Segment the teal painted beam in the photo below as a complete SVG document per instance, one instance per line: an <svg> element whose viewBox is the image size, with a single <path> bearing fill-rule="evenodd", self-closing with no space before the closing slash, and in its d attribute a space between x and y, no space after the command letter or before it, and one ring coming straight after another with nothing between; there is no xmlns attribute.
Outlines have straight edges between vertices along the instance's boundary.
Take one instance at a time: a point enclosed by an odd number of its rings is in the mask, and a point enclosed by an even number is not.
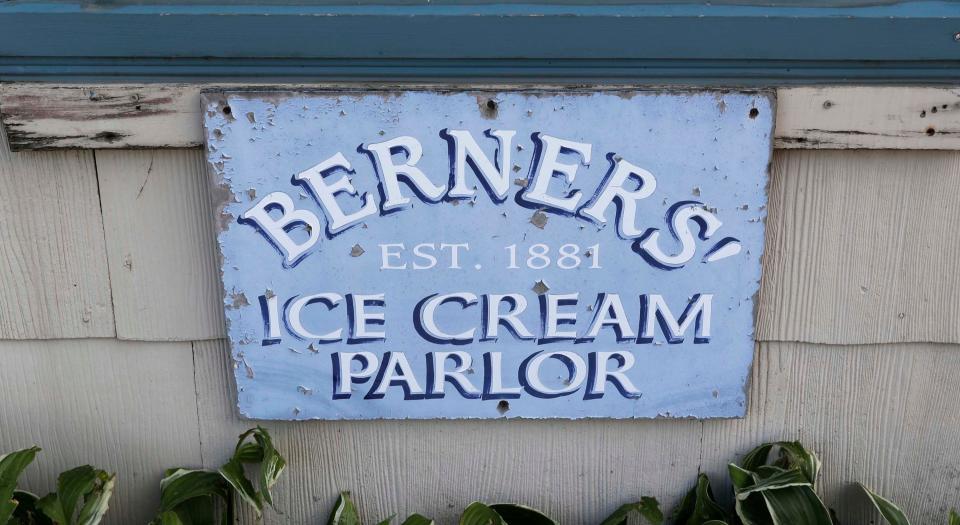
<svg viewBox="0 0 960 525"><path fill-rule="evenodd" d="M883 5L818 7L673 4L606 5L530 4L295 6L234 5L134 5L108 6L10 1L0 5L0 79L36 78L318 78L323 79L534 78L539 77L578 80L725 81L746 83L865 80L889 78L891 82L955 82L960 77L960 3L949 1L894 2Z"/></svg>

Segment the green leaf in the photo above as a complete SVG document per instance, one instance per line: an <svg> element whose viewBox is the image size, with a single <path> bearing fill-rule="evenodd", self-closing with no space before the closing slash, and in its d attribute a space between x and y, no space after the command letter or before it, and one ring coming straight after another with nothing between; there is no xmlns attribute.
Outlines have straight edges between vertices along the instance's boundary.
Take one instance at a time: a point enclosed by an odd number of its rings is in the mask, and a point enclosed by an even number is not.
<svg viewBox="0 0 960 525"><path fill-rule="evenodd" d="M480 502L472 502L463 512L459 521L459 525L506 525L504 519L494 510L490 507Z"/></svg>
<svg viewBox="0 0 960 525"><path fill-rule="evenodd" d="M770 523L769 511L762 495L758 493L749 494L743 498L736 497L740 491L746 491L756 483L759 478L757 474L743 469L732 463L727 466L734 486L735 502L735 513L745 525L764 524Z"/></svg>
<svg viewBox="0 0 960 525"><path fill-rule="evenodd" d="M739 466L748 471L756 471L762 466L768 465L780 467L785 470L796 468L800 469L804 476L811 484L815 484L821 464L817 456L812 452L807 450L798 442L790 442L783 441L777 442L765 443L753 449L744 456Z"/></svg>
<svg viewBox="0 0 960 525"><path fill-rule="evenodd" d="M949 518L948 525L960 525L960 517L955 510L956 509L951 509L950 513L949 514Z"/></svg>
<svg viewBox="0 0 960 525"><path fill-rule="evenodd" d="M113 492L115 481L115 475L108 474L101 470L97 472L97 483L93 491L84 494L84 504L81 509L77 521L77 525L97 525L102 519L108 509L108 504Z"/></svg>
<svg viewBox="0 0 960 525"><path fill-rule="evenodd" d="M416 513L411 515L405 520L400 525L435 525L435 521L424 516Z"/></svg>
<svg viewBox="0 0 960 525"><path fill-rule="evenodd" d="M38 501L38 496L28 492L16 490L13 494L13 498L18 504L13 514L13 520L9 523L20 525L55 525L35 506Z"/></svg>
<svg viewBox="0 0 960 525"><path fill-rule="evenodd" d="M880 513L884 520L891 525L909 525L909 521L902 511L894 504L868 488L862 484L858 483L858 485L867 495L875 507ZM954 519L955 514L951 513L950 519L952 524Z"/></svg>
<svg viewBox="0 0 960 525"><path fill-rule="evenodd" d="M508 524L551 525L557 525L555 521L548 517L540 511L530 507L518 504L494 504L489 506L493 510Z"/></svg>
<svg viewBox="0 0 960 525"><path fill-rule="evenodd" d="M633 513L638 513L648 522L653 525L662 525L664 518L656 498L644 496L640 501L631 503L625 504L620 507L603 521L600 525L626 525L629 515Z"/></svg>
<svg viewBox="0 0 960 525"><path fill-rule="evenodd" d="M769 508L773 523L800 523L806 525L833 525L829 512L811 486L796 486L780 489L773 489L760 492Z"/></svg>
<svg viewBox="0 0 960 525"><path fill-rule="evenodd" d="M237 489L245 500L261 510L264 502L272 506L273 502L270 489L275 485L286 466L286 461L273 445L271 436L267 430L258 426L240 434L231 462L235 464L226 468L235 475L244 472L242 468L237 469L236 466L251 463L260 463L258 483L259 491L254 490L251 494L245 493L247 487L240 478L228 479L233 485L234 481L244 486ZM251 436L255 442L246 442ZM259 501L259 507L254 503Z"/></svg>
<svg viewBox="0 0 960 525"><path fill-rule="evenodd" d="M5 524L13 514L18 504L13 496L19 477L25 468L34 460L36 455L41 449L35 446L0 456L0 524Z"/></svg>
<svg viewBox="0 0 960 525"><path fill-rule="evenodd" d="M159 514L156 520L152 521L152 525L185 525L176 512L171 511L167 511Z"/></svg>
<svg viewBox="0 0 960 525"><path fill-rule="evenodd" d="M168 470L166 475L161 481L161 513L174 510L184 502L194 498L209 496L216 496L225 497L230 487L219 473L205 470L190 470L181 468Z"/></svg>
<svg viewBox="0 0 960 525"><path fill-rule="evenodd" d="M803 472L798 469L786 470L776 469L779 470L764 478L760 478L751 485L735 491L737 499L744 500L753 493L790 487L802 486L811 487L810 483Z"/></svg>
<svg viewBox="0 0 960 525"><path fill-rule="evenodd" d="M360 521L358 512L350 497L350 492L344 491L340 493L334 508L328 521L328 525L360 525Z"/></svg>
<svg viewBox="0 0 960 525"><path fill-rule="evenodd" d="M227 498L212 496L205 496L189 499L178 505L174 512L182 525L221 525L234 524L232 501L233 503L232 493L228 488Z"/></svg>
<svg viewBox="0 0 960 525"><path fill-rule="evenodd" d="M255 489L250 481L246 476L244 470L243 465L238 458L233 458L218 469L220 474L232 487L242 500L247 502L255 511L258 518L262 515L263 503L260 492Z"/></svg>
<svg viewBox="0 0 960 525"><path fill-rule="evenodd" d="M778 466L762 464L757 461L744 461L757 469L752 472L730 464L729 468L736 498L736 513L745 525L760 525L784 523L801 523L809 525L832 525L832 520L828 511L813 489L812 483L808 481L808 474L802 470L802 465L786 470ZM797 462L774 462L783 465L797 465Z"/></svg>
<svg viewBox="0 0 960 525"><path fill-rule="evenodd" d="M699 474L696 484L684 497L674 512L674 522L678 525L703 525L711 520L728 521L727 512L715 502L708 477L704 474Z"/></svg>
<svg viewBox="0 0 960 525"><path fill-rule="evenodd" d="M230 484L217 472L202 470L178 469L168 469L161 483L161 514L154 523L163 523L163 519L173 519L167 513L174 513L182 525L214 525L218 522L223 523L232 523L232 513L233 493Z"/></svg>
<svg viewBox="0 0 960 525"><path fill-rule="evenodd" d="M61 525L97 525L102 519L108 508L108 504L114 488L115 476L88 465L84 465L61 473L58 479L56 492L51 493L35 502L35 506L51 521Z"/></svg>

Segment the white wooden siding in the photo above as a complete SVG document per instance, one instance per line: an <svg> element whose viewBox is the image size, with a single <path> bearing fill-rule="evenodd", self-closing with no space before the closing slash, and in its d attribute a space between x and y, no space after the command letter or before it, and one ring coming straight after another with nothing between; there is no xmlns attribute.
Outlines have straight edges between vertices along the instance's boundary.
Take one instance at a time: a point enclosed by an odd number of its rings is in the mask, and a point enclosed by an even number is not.
<svg viewBox="0 0 960 525"><path fill-rule="evenodd" d="M836 344L856 344L913 341L960 342L960 270L960 236L957 229L957 207L960 203L960 152L833 151L778 152L770 189L758 328L759 340L792 340Z"/></svg>
<svg viewBox="0 0 960 525"><path fill-rule="evenodd" d="M758 350L751 378L749 412L745 420L681 421L359 421L268 423L291 466L276 490L279 513L268 511L265 524L323 523L339 489L353 490L368 521L395 513L424 512L449 523L470 499L518 501L542 507L564 523L593 523L620 504L646 493L671 506L701 471L710 473L719 494L727 492L725 464L763 440L799 439L819 453L824 461L822 491L844 524L871 523L877 518L849 483L860 479L904 506L914 523L941 523L949 507L960 504L956 436L960 431L960 324L960 237L955 228L960 191L960 151L777 151L771 183L767 242L758 321ZM10 153L0 141L0 340L0 452L36 443L46 447L24 478L28 488L46 493L60 470L88 462L118 472L119 484L106 524L144 523L156 510L163 467L218 466L230 453L238 433L255 423L236 416L230 360L225 341L207 182L200 150ZM960 112L942 110L954 90L907 90L881 104L866 104L874 91L801 89L780 97L778 136L808 138L780 146L819 143L818 147L957 148L959 133L949 134ZM176 110L138 122L130 137L179 137L192 129ZM913 111L940 102L935 118L938 134L917 136ZM76 123L82 135L127 119ZM160 96L142 98L141 111L175 103ZM875 129L872 136L841 132L845 129ZM112 111L125 111L127 101L115 99Z"/></svg>
<svg viewBox="0 0 960 525"><path fill-rule="evenodd" d="M142 151L99 151L96 157L100 186L118 336L122 339L153 340L195 340L224 337L224 315L213 227L213 214L205 162L198 150L146 150Z"/></svg>
<svg viewBox="0 0 960 525"><path fill-rule="evenodd" d="M949 508L960 503L960 487L954 482L960 466L954 437L960 428L960 413L955 408L960 396L960 384L952 378L960 369L960 349L956 345L906 344L835 346L804 343L762 343L756 356L748 415L744 420L704 421L702 469L715 480L727 480L726 465L760 442L778 439L799 440L819 454L824 464L819 485L826 503L837 511L842 524L880 523L852 482L861 481L901 505L915 524L942 523ZM726 494L728 483L722 483L719 490Z"/></svg>
<svg viewBox="0 0 960 525"><path fill-rule="evenodd" d="M36 444L43 448L33 465L26 470L23 479L25 488L42 495L55 489L56 476L60 472L86 463L117 473L116 493L110 503L107 524L143 524L153 517L159 504L159 482L166 467L201 465L191 349L190 343L159 343L123 342L112 339L74 339L53 341L0 341L0 386L3 396L0 406L0 451L7 452Z"/></svg>
<svg viewBox="0 0 960 525"><path fill-rule="evenodd" d="M94 162L92 152L11 153L0 129L0 339L36 339L86 337L112 337L115 333Z"/></svg>
<svg viewBox="0 0 960 525"><path fill-rule="evenodd" d="M369 522L394 513L424 512L446 523L455 522L456 513L472 500L518 501L543 508L562 523L596 523L620 504L642 494L655 496L670 509L702 470L710 475L718 495L729 499L726 466L758 443L774 440L800 440L820 454L825 466L820 483L827 503L837 511L842 523L870 523L877 518L851 483L860 480L902 505L915 523L940 523L948 508L960 501L960 487L952 482L960 467L954 437L960 429L960 415L955 408L960 392L960 347L925 343L840 346L774 342L760 344L751 380L749 414L743 420L561 421L399 421L266 423L290 460L289 470L277 490L278 515L269 514L266 523L319 523L327 514L338 490L353 490ZM229 455L227 444L250 423L235 416L227 344L211 341L194 345L199 408L205 464L213 468Z"/></svg>
<svg viewBox="0 0 960 525"><path fill-rule="evenodd" d="M199 94L202 89L230 88L230 85L172 84L150 84L60 85L21 83L0 84L0 113L15 149L76 148L182 148L202 145L202 136ZM777 89L778 107L775 136L777 148L823 149L960 149L960 89L932 87L793 87ZM292 87L342 89L350 85L282 86L288 90Z"/></svg>

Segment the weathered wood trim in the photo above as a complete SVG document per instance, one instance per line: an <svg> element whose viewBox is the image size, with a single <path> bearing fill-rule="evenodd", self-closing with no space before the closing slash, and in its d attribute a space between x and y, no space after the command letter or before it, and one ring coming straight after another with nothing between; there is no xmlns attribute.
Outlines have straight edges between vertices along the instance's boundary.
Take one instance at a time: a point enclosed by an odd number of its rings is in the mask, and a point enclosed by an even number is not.
<svg viewBox="0 0 960 525"><path fill-rule="evenodd" d="M190 148L202 145L202 134L199 96L201 89L227 89L241 86L225 84L139 84L56 85L32 83L7 83L0 85L0 116L13 150L76 148ZM960 149L960 88L926 87L800 87L779 89L775 146L784 149ZM283 89L309 87L304 85L284 85ZM364 86L354 84L339 84L336 88ZM311 88L332 87L313 84Z"/></svg>
<svg viewBox="0 0 960 525"><path fill-rule="evenodd" d="M774 147L787 149L960 149L960 88L885 87L881 88L857 87L806 87L781 89L778 93L778 108Z"/></svg>

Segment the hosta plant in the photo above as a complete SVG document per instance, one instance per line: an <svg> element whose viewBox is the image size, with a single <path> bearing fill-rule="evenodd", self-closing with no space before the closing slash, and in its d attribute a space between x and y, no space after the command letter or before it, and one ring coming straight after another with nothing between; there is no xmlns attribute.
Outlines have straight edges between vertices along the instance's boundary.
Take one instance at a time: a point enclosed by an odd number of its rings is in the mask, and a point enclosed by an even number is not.
<svg viewBox="0 0 960 525"><path fill-rule="evenodd" d="M232 457L218 470L201 470L180 468L168 469L161 481L161 509L153 525L235 524L235 502L237 498L249 505L259 518L265 505L273 505L271 489L278 480L286 465L286 461L275 447L267 430L258 426L240 435ZM257 468L256 485L246 475L246 466Z"/></svg>
<svg viewBox="0 0 960 525"><path fill-rule="evenodd" d="M63 472L58 477L57 490L41 498L29 492L16 489L17 481L21 473L35 458L40 450L37 446L0 456L0 524L15 525L97 525L105 514L114 488L115 476L99 469L86 465Z"/></svg>
<svg viewBox="0 0 960 525"><path fill-rule="evenodd" d="M745 455L740 462L728 465L733 489L733 507L728 509L717 502L707 476L700 473L695 484L685 495L668 520L672 525L839 525L836 519L817 494L815 488L820 466L817 456L797 442L775 442L761 445ZM460 515L459 525L556 525L555 521L536 509L516 504L486 504L474 501ZM629 515L636 514L652 525L662 525L665 521L656 499L644 496L638 502L623 505L599 525L626 525ZM897 506L864 486L860 486L888 525L909 525L907 518ZM349 493L343 492L338 500L327 525L362 525ZM415 513L399 525L433 525L433 520ZM960 515L951 510L947 525L960 525ZM381 521L378 525L390 524L392 517Z"/></svg>
<svg viewBox="0 0 960 525"><path fill-rule="evenodd" d="M485 504L481 502L473 502L464 509L459 520L459 525L558 525L555 521L536 509L518 504ZM654 525L663 524L663 517L656 499L644 496L640 501L623 505L603 521L600 525L626 525L629 515L638 514ZM351 499L349 492L342 492L339 497L326 525L362 525L357 508ZM402 525L435 525L435 521L420 514L412 514L399 524ZM393 515L381 521L376 525L386 525L392 523Z"/></svg>

